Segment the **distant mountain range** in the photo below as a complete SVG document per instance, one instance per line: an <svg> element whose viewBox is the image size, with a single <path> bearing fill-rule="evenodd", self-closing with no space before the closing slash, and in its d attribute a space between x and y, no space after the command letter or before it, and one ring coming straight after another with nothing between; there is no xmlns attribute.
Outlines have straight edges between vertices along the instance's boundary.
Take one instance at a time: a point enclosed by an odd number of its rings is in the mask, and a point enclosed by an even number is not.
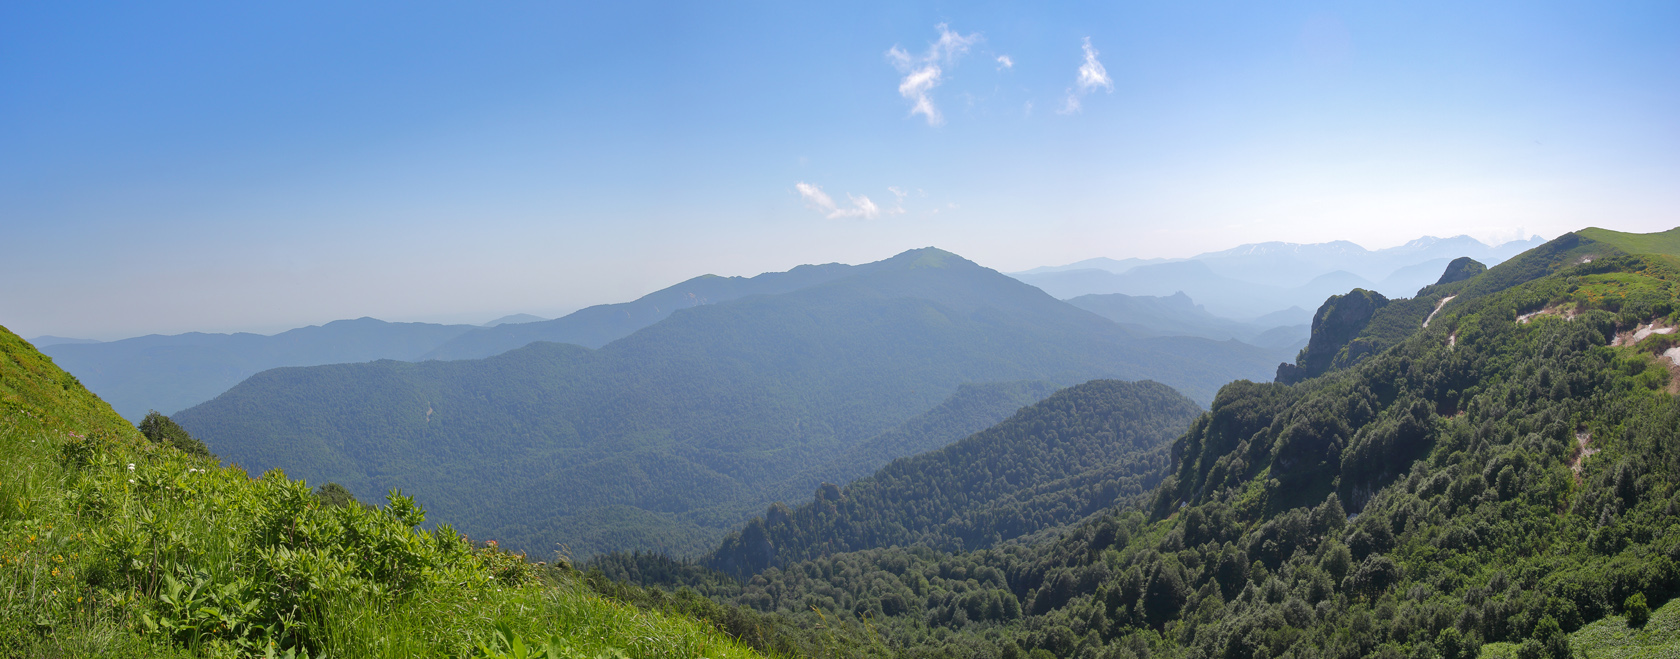
<svg viewBox="0 0 1680 659"><path fill-rule="evenodd" d="M833 263L822 265L803 265L786 272L765 273L751 278L708 275L696 277L629 302L591 306L555 320L502 324L466 333L426 353L425 359L472 359L493 356L540 340L596 348L662 320L678 310L755 295L784 293L833 280L862 267Z"/></svg>
<svg viewBox="0 0 1680 659"><path fill-rule="evenodd" d="M1308 244L1273 242L1252 244L1184 259L1091 259L1064 266L1037 268L1012 275L1061 299L1097 294L1168 296L1182 291L1216 316L1244 320L1291 307L1314 309L1327 297L1361 287L1379 292L1389 297L1411 297L1419 289L1435 282L1451 259L1467 256L1491 266L1545 242L1538 237L1491 246L1464 235L1450 238L1424 237L1390 249L1368 250L1348 241Z"/></svg>
<svg viewBox="0 0 1680 659"><path fill-rule="evenodd" d="M444 325L421 323L392 323L366 317L294 329L271 336L248 333L224 334L190 333L170 336L151 335L109 342L35 344L38 349L110 404L123 417L137 421L152 409L167 414L206 401L260 371L283 366L304 366L385 359L413 360L451 339L478 328L468 325Z"/></svg>
<svg viewBox="0 0 1680 659"><path fill-rule="evenodd" d="M390 359L409 361L483 358L542 341L569 343L595 349L663 319L676 310L758 294L781 293L831 280L860 266L831 264L798 267L789 272L767 273L752 278L703 275L626 303L591 306L553 321L525 313L501 317L482 326L384 322L369 317L295 329L275 335L194 333L146 336L109 342L48 336L38 337L31 342L127 418L137 420L153 409L168 415L212 398L261 370L285 366L309 366Z"/></svg>
<svg viewBox="0 0 1680 659"><path fill-rule="evenodd" d="M43 335L27 340L38 349L46 346L66 344L89 344L100 343L100 340L61 337L49 335Z"/></svg>
<svg viewBox="0 0 1680 659"><path fill-rule="evenodd" d="M508 315L480 326L389 323L367 318L299 329L275 335L191 333L171 336L149 336L106 342L50 336L36 337L32 342L131 420L153 409L169 414L208 400L255 373L269 368L392 359L408 361L485 358L542 340L598 348L660 321L678 310L753 296L782 294L855 274L871 267L831 263L748 277L699 276L625 303L592 306L553 320L527 314ZM1141 336L1188 336L1248 342L1267 349L1300 348L1314 309L1327 298L1357 287L1374 288L1391 297L1434 281L1448 262L1443 254L1463 253L1491 266L1523 244L1511 243L1492 248L1465 237L1447 239L1424 238L1396 248L1368 251L1346 242L1307 245L1264 243L1204 254L1191 259L1092 259L1065 266L1035 269L1014 276L1063 299L1094 295L1073 304L1108 318ZM1388 272L1376 285L1355 272ZM1286 289L1267 282L1290 283L1292 277L1306 282Z"/></svg>
<svg viewBox="0 0 1680 659"><path fill-rule="evenodd" d="M484 324L483 327L494 327L502 325L538 322L549 320L545 318L530 314L518 313L498 318Z"/></svg>
<svg viewBox="0 0 1680 659"><path fill-rule="evenodd" d="M368 499L397 486L420 498L439 520L476 536L543 553L565 542L578 557L611 549L661 548L680 553L708 550L728 530L792 488L808 494L821 481L793 482L814 464L855 475L876 469L896 452L866 450L869 442L952 399L964 383L1040 381L1063 387L1096 378L1155 379L1204 404L1230 379L1270 379L1283 353L1236 342L1187 337L1143 337L1016 280L931 247L860 266L811 266L745 280L719 280L727 294L766 284L793 289L680 309L616 308L606 318L640 310L667 317L596 349L542 341L486 359L411 363L390 361L267 370L208 402L175 415L176 420L221 455L256 472L278 466L312 481L336 480ZM951 425L956 434L982 426L1000 405L991 403ZM1014 393L1016 400L1036 399L1043 390ZM833 464L851 454L854 464Z"/></svg>
<svg viewBox="0 0 1680 659"><path fill-rule="evenodd" d="M1311 313L1296 307L1249 322L1236 321L1213 315L1181 292L1168 296L1130 296L1122 294L1085 295L1066 300L1069 304L1096 313L1142 335L1167 336L1197 336L1219 340L1234 339L1264 348L1294 352L1305 346L1311 334Z"/></svg>

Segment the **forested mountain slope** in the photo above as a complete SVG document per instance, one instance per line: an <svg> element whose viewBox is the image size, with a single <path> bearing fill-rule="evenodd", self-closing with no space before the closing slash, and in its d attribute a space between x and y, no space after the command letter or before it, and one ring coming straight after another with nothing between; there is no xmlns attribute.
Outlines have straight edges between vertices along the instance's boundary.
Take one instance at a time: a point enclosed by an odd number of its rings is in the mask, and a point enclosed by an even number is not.
<svg viewBox="0 0 1680 659"><path fill-rule="evenodd" d="M334 506L276 470L258 478L149 440L29 344L0 327L0 499L0 657L241 657L512 656L516 646L558 656L751 657L760 655L716 630L713 623L642 611L593 595L574 571L546 570L546 583L522 557L470 542L446 526L430 532L415 528L426 515L412 500L394 492L384 507Z"/></svg>
<svg viewBox="0 0 1680 659"><path fill-rule="evenodd" d="M1070 523L1123 499L1147 492L1166 474L1167 457L1161 450L1202 411L1191 401L1160 383L1098 380L1061 390L993 427L936 451L896 460L873 475L840 487L828 483L819 488L813 501L792 510L779 503L728 538L701 563L733 574L750 575L767 568L834 553L877 547L918 544L944 549L982 548L1046 528Z"/></svg>
<svg viewBox="0 0 1680 659"><path fill-rule="evenodd" d="M1295 385L1239 382L1224 387L1207 413L1172 445L1173 470L1142 509L1116 509L1046 543L951 554L925 549L869 549L773 567L740 584L698 567L641 558L607 566L647 582L688 583L720 599L816 620L849 621L858 639L880 638L897 656L1220 657L1536 657L1680 655L1672 597L1680 591L1680 406L1675 396L1680 339L1664 330L1680 325L1680 267L1663 238L1582 230L1537 248L1526 260L1472 275L1440 313L1365 359Z"/></svg>
<svg viewBox="0 0 1680 659"><path fill-rule="evenodd" d="M936 450L999 423L1023 408L1044 399L1060 388L1042 380L963 384L947 399L931 409L860 443L824 462L806 467L787 479L782 486L767 491L775 501L798 501L810 495L809 483L847 483L870 474L878 467L896 459Z"/></svg>
<svg viewBox="0 0 1680 659"><path fill-rule="evenodd" d="M271 336L248 333L224 334L191 333L176 335L151 335L109 342L80 344L64 343L41 348L62 368L76 375L87 387L107 401L124 417L137 421L152 409L168 414L207 401L257 372L281 366L302 366L387 359L413 360L455 337L474 330L473 326L418 323L390 323L368 317L294 329Z"/></svg>
<svg viewBox="0 0 1680 659"><path fill-rule="evenodd" d="M903 254L827 283L780 295L761 295L687 309L594 351L571 345L538 343L484 360L373 363L272 370L255 376L214 400L174 416L224 458L258 469L279 464L300 475L343 483L359 496L401 485L445 519L477 534L546 553L563 542L580 557L601 550L639 547L698 553L773 500L771 491L810 465L823 463L941 403L964 383L1033 380L1070 384L1095 378L1156 379L1204 401L1226 380L1268 375L1275 356L1246 344L1180 337L1137 339L1107 320L1053 299L1043 292L944 251L925 249Z"/></svg>

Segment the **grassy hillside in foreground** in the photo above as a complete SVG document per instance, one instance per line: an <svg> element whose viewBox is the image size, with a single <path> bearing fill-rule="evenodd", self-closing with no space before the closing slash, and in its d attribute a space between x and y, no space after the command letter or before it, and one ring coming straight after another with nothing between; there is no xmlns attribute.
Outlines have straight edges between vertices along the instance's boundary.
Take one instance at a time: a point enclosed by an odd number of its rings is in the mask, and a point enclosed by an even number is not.
<svg viewBox="0 0 1680 659"><path fill-rule="evenodd" d="M789 490L809 494L822 480L789 483L808 469L842 457L859 460L836 471L867 474L882 466L881 452L853 450L949 399L963 384L1036 380L1065 386L1097 378L1156 380L1201 401L1230 379L1269 377L1279 355L1241 343L1186 337L1138 338L1109 321L951 253L931 248L909 251L818 286L685 309L597 350L542 341L483 360L372 363L277 369L256 375L215 399L172 417L224 459L258 470L281 464L292 474L341 483L362 497L400 486L457 529L546 556L563 544L580 559L601 551L640 548L698 555Z"/></svg>
<svg viewBox="0 0 1680 659"><path fill-rule="evenodd" d="M924 548L877 548L786 564L739 583L693 565L646 560L622 566L646 583L683 583L725 601L816 621L814 611L836 612L900 656L1170 659L1469 659L1477 656L1542 658L1673 656L1674 597L1680 593L1680 402L1673 393L1679 367L1665 355L1680 339L1633 330L1680 323L1680 270L1664 255L1635 255L1570 234L1541 249L1522 275L1491 269L1462 282L1475 294L1362 362L1298 384L1233 383L1173 446L1174 470L1143 509L1113 510L1039 544L1009 544L978 552L944 553Z"/></svg>
<svg viewBox="0 0 1680 659"><path fill-rule="evenodd" d="M759 655L700 622L638 609L595 596L574 573L550 570L546 584L520 556L473 544L444 526L433 532L416 530L425 514L408 498L394 493L382 509L324 504L306 485L275 471L256 478L151 442L26 342L0 327L0 463L0 657L211 657L308 656L318 657L517 656L512 645L552 648L559 657L750 657Z"/></svg>

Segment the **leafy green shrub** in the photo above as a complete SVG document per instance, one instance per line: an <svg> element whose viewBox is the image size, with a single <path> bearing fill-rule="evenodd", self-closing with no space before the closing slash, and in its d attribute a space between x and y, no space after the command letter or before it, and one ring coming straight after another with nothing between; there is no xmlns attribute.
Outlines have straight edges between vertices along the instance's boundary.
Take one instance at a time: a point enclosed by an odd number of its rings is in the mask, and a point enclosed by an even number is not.
<svg viewBox="0 0 1680 659"><path fill-rule="evenodd" d="M197 457L214 457L203 442L193 437L168 417L151 409L137 427L145 437L155 443L173 447L189 455Z"/></svg>
<svg viewBox="0 0 1680 659"><path fill-rule="evenodd" d="M1649 619L1650 612L1644 593L1635 593L1627 598L1624 602L1623 607L1628 624L1635 627L1643 626Z"/></svg>

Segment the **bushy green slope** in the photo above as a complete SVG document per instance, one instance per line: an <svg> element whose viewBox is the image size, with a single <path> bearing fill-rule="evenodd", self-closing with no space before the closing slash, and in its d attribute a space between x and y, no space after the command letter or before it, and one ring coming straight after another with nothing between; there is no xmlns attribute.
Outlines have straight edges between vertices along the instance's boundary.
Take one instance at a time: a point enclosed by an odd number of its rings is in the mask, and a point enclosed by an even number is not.
<svg viewBox="0 0 1680 659"><path fill-rule="evenodd" d="M772 565L782 565L830 554L876 547L918 544L944 549L981 548L1047 528L1067 524L1121 500L1147 492L1165 473L1167 458L1160 450L1200 412L1195 404L1169 388L1153 382L1095 381L1065 389L985 431L939 450L895 461L871 476L842 487L825 484L810 503L791 510L779 503L729 538L701 563L726 572L750 576Z"/></svg>
<svg viewBox="0 0 1680 659"><path fill-rule="evenodd" d="M666 568L664 578L705 588L717 598L795 617L801 609L851 613L851 625L876 632L899 656L1223 657L1428 657L1523 656L1663 656L1672 649L1656 616L1644 635L1618 632L1619 618L1643 601L1667 617L1680 584L1680 405L1672 393L1676 366L1662 354L1680 341L1660 333L1629 344L1634 328L1680 323L1680 272L1665 255L1635 255L1570 234L1527 255L1517 274L1496 267L1459 283L1464 298L1392 345L1347 368L1295 385L1239 383L1224 388L1207 414L1173 445L1174 467L1144 508L1093 519L1045 543L954 554L877 548L786 564L733 586L690 565ZM1006 590L1015 605L992 596Z"/></svg>
<svg viewBox="0 0 1680 659"><path fill-rule="evenodd" d="M1268 375L1266 352L1237 343L1186 338L1136 339L1107 320L1057 301L1036 289L951 254L932 249L909 252L850 276L782 295L758 296L687 309L598 350L542 342L484 360L412 363L387 362L273 370L255 376L214 400L177 415L176 420L225 458L255 469L284 464L291 473L342 483L361 496L401 485L444 519L472 533L545 553L564 542L579 557L603 550L643 547L698 555L725 532L774 500L773 494L804 469L830 460L948 399L962 383L1032 380L1069 384L1099 377L1152 378L1201 397L1234 378ZM603 529L602 519L623 518L617 505L641 510L634 522ZM810 492L819 482L807 482L795 491Z"/></svg>
<svg viewBox="0 0 1680 659"><path fill-rule="evenodd" d="M333 656L337 657L510 656L510 642L550 647L563 656L749 657L757 655L701 622L640 610L595 596L574 573L553 570L546 585L519 556L472 544L448 528L417 530L424 514L410 498L392 493L385 508L329 505L276 470L258 478L149 440L21 339L0 327L0 496L0 657Z"/></svg>

